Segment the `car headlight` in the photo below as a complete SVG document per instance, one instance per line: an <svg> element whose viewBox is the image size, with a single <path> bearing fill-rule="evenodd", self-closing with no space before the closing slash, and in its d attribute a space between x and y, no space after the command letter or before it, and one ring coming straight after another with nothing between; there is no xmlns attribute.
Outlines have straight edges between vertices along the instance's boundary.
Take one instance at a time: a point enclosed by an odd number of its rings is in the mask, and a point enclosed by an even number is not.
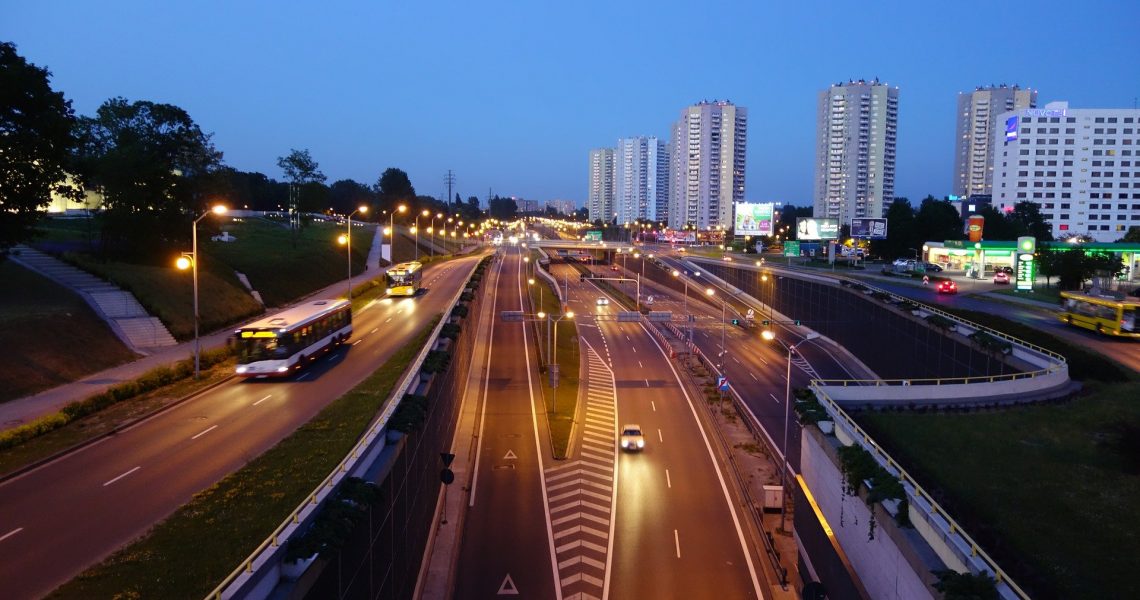
<svg viewBox="0 0 1140 600"><path fill-rule="evenodd" d="M624 438L621 442L621 446L624 448L628 448L629 446L629 440L624 440Z"/></svg>
<svg viewBox="0 0 1140 600"><path fill-rule="evenodd" d="M638 440L637 444L638 448L643 448L644 446L644 440Z"/></svg>
<svg viewBox="0 0 1140 600"><path fill-rule="evenodd" d="M277 372L282 373L289 371L287 366L277 367Z"/></svg>

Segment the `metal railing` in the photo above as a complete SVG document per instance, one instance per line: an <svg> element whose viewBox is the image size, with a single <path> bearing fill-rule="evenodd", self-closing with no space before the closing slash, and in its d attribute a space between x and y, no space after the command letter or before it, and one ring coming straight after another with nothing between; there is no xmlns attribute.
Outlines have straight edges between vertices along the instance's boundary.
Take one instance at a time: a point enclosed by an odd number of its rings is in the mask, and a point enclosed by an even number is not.
<svg viewBox="0 0 1140 600"><path fill-rule="evenodd" d="M290 513L282 523L275 528L268 538L261 542L245 560L208 594L207 599L220 599L226 597L227 589L245 575L253 574L257 568L265 565L279 546L296 532L305 519L311 515L364 455L377 437L385 435L388 421L398 406L404 394L418 384L419 371L430 350L437 340L443 327L448 321L448 317L466 288L466 284L458 289L425 344L393 390L381 412L345 457L299 506Z"/></svg>
<svg viewBox="0 0 1140 600"><path fill-rule="evenodd" d="M969 556L981 560L999 585L1006 585L1019 598L1028 600L1030 596L1012 580L1009 576L962 527L915 479L857 424L853 418L828 396L826 392L813 381L811 385L817 397L838 425L843 424L851 431L853 440L871 453L879 463L892 473L896 473L905 488L909 486L915 499L921 500L931 508L926 512L932 517L938 516L947 522L949 534L959 536L969 550ZM923 504L918 502L910 502L910 506L916 510L923 511Z"/></svg>

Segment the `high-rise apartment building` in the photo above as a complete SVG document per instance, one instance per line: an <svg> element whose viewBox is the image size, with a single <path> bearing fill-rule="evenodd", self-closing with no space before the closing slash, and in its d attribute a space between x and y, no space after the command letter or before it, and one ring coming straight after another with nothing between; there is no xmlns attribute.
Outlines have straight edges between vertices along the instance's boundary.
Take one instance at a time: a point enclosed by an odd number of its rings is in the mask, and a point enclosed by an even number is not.
<svg viewBox="0 0 1140 600"><path fill-rule="evenodd" d="M861 80L835 84L818 94L817 143L813 216L817 218L835 218L848 225L853 217L882 218L885 206L894 198L896 144L899 89L875 80Z"/></svg>
<svg viewBox="0 0 1140 600"><path fill-rule="evenodd" d="M1037 91L1003 84L999 86L979 87L968 93L959 93L957 104L956 144L953 183L953 193L958 196L983 195L992 193L994 157L994 132L999 129L998 114L1019 109L1036 107Z"/></svg>
<svg viewBox="0 0 1140 600"><path fill-rule="evenodd" d="M1124 236L1131 226L1140 226L1140 109L1073 109L1065 102L1052 102L1041 109L1028 108L1002 113L997 119L1002 125L994 135L995 157L993 187L993 207L1008 212L1019 202L1028 201L1038 204L1045 220L1051 223L1054 238L1061 239L1085 234L1100 242L1112 242Z"/></svg>
<svg viewBox="0 0 1140 600"><path fill-rule="evenodd" d="M587 205L590 222L600 220L604 223L610 223L614 218L614 150L610 148L601 148L590 151L589 160L589 180Z"/></svg>
<svg viewBox="0 0 1140 600"><path fill-rule="evenodd" d="M660 221L665 220L668 210L668 158L665 152L665 142L654 137L619 138L615 153L614 202L619 224L630 223L640 220Z"/></svg>
<svg viewBox="0 0 1140 600"><path fill-rule="evenodd" d="M680 229L690 225L702 229L718 226L730 228L733 215L733 202L743 202L745 186L745 157L747 121L747 108L738 107L727 101L700 102L682 110L679 120L674 124L670 146L670 158L668 223L671 228Z"/></svg>

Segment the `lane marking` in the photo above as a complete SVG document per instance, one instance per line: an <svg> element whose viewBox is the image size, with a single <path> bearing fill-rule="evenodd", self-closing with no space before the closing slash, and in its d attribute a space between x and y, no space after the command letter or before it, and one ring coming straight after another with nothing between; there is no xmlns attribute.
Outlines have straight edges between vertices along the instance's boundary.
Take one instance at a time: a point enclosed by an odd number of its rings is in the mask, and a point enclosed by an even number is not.
<svg viewBox="0 0 1140 600"><path fill-rule="evenodd" d="M137 466L131 469L120 475L104 483L103 486L105 487L139 470L142 466Z"/></svg>
<svg viewBox="0 0 1140 600"><path fill-rule="evenodd" d="M639 360L638 363L639 363L639 367L643 369L644 367L642 363L643 362Z"/></svg>
<svg viewBox="0 0 1140 600"><path fill-rule="evenodd" d="M647 379L645 379L645 383L647 388L651 387Z"/></svg>
<svg viewBox="0 0 1140 600"><path fill-rule="evenodd" d="M19 527L0 537L0 542L20 532L25 528Z"/></svg>
<svg viewBox="0 0 1140 600"><path fill-rule="evenodd" d="M781 402L780 401L774 394L770 393L770 397L777 403Z"/></svg>
<svg viewBox="0 0 1140 600"><path fill-rule="evenodd" d="M681 552L679 544L679 535L677 530L675 528L674 532L675 536L676 554L677 558L681 558Z"/></svg>
<svg viewBox="0 0 1140 600"><path fill-rule="evenodd" d="M385 323L389 323L392 319L392 317L388 317L384 322ZM377 331L374 328L373 332Z"/></svg>
<svg viewBox="0 0 1140 600"><path fill-rule="evenodd" d="M653 401L651 401L651 406L653 411L656 412L655 402Z"/></svg>
<svg viewBox="0 0 1140 600"><path fill-rule="evenodd" d="M272 397L272 394L270 394L253 403L253 406L256 406Z"/></svg>
<svg viewBox="0 0 1140 600"><path fill-rule="evenodd" d="M373 328L369 333L376 333L378 330L378 326L377 328ZM389 320L391 320L391 317L389 317Z"/></svg>
<svg viewBox="0 0 1140 600"><path fill-rule="evenodd" d="M663 443L663 439L662 432L659 428L658 430L659 438L659 442Z"/></svg>
<svg viewBox="0 0 1140 600"><path fill-rule="evenodd" d="M754 380L759 381L757 377L753 373L749 372L749 374Z"/></svg>
<svg viewBox="0 0 1140 600"><path fill-rule="evenodd" d="M306 378L312 373L308 372L307 372L296 378L297 382Z"/></svg>
<svg viewBox="0 0 1140 600"><path fill-rule="evenodd" d="M352 345L354 346L360 343L361 343L362 340L358 340L354 342L353 343Z"/></svg>
<svg viewBox="0 0 1140 600"><path fill-rule="evenodd" d="M209 432L217 428L219 425L215 424L203 431L193 436L192 436L191 440L195 440Z"/></svg>
<svg viewBox="0 0 1140 600"><path fill-rule="evenodd" d="M739 364L743 364L734 356L733 355L732 360L733 360Z"/></svg>
<svg viewBox="0 0 1140 600"><path fill-rule="evenodd" d="M667 487L671 489L671 481L670 474L668 469L665 469L666 478L667 482Z"/></svg>
<svg viewBox="0 0 1140 600"><path fill-rule="evenodd" d="M631 346L631 348L635 354L637 352L636 347Z"/></svg>

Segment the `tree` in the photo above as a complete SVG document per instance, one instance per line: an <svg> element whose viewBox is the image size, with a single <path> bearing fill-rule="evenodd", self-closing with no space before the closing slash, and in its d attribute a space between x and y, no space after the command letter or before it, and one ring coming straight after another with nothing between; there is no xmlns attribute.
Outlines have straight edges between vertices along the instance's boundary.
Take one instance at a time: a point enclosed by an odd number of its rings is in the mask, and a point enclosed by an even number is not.
<svg viewBox="0 0 1140 600"><path fill-rule="evenodd" d="M1117 242L1124 243L1140 243L1140 226L1131 226L1124 236Z"/></svg>
<svg viewBox="0 0 1140 600"><path fill-rule="evenodd" d="M469 196L465 204L457 204L459 213L464 221L473 222L482 218L482 210L480 209L478 196Z"/></svg>
<svg viewBox="0 0 1140 600"><path fill-rule="evenodd" d="M205 193L208 184L213 184L212 174L219 167L222 155L211 143L211 135L202 132L185 110L173 105L142 101L130 102L121 97L110 99L100 106L94 117L81 117L77 124L79 142L75 154L76 171L85 187L102 189L104 197L104 210L101 219L104 252L156 257L155 251L182 244L190 237L191 223L212 201Z"/></svg>
<svg viewBox="0 0 1140 600"><path fill-rule="evenodd" d="M1021 235L1027 235L1035 237L1039 241L1052 241L1052 227L1044 218L1037 203L1026 201L1016 203L1008 218L1017 225Z"/></svg>
<svg viewBox="0 0 1140 600"><path fill-rule="evenodd" d="M510 198L501 198L497 195L492 197L489 203L489 212L491 217L501 220L514 220L517 216L517 206L514 200Z"/></svg>
<svg viewBox="0 0 1140 600"><path fill-rule="evenodd" d="M296 234L297 228L307 226L309 219L308 215L322 210L327 191L322 184L327 178L319 169L319 165L312 157L308 150L291 149L289 155L277 158L277 165L281 168L291 185L290 224ZM294 245L296 245L296 240L294 235Z"/></svg>
<svg viewBox="0 0 1140 600"><path fill-rule="evenodd" d="M912 250L917 248L916 243L921 244L915 223L915 213L908 199L904 198L898 198L892 203L885 216L888 221L888 237L883 240L873 240L872 249L875 254L888 258L909 257L913 256Z"/></svg>
<svg viewBox="0 0 1140 600"><path fill-rule="evenodd" d="M319 165L312 157L308 149L300 150L292 149L288 155L277 159L277 164L283 171L287 179L294 185L298 185L316 182L323 183L327 178L319 169Z"/></svg>
<svg viewBox="0 0 1140 600"><path fill-rule="evenodd" d="M1012 222L1006 215L991 206L986 206L976 213L984 217L983 232L984 239L999 240L1014 240L1024 233L1019 223Z"/></svg>
<svg viewBox="0 0 1140 600"><path fill-rule="evenodd" d="M916 238L912 247L918 249L927 241L937 241L963 239L963 221L957 210L947 201L938 199L928 195L921 203L919 208L915 215Z"/></svg>
<svg viewBox="0 0 1140 600"><path fill-rule="evenodd" d="M573 215L574 219L581 222L588 222L589 210L587 207L583 207L576 210Z"/></svg>
<svg viewBox="0 0 1140 600"><path fill-rule="evenodd" d="M10 43L0 43L0 262L12 246L31 238L42 208L49 203L51 191L77 200L83 196L77 187L66 183L65 169L76 142L73 132L75 117L69 101L50 87L48 70L31 64L16 53L16 47Z"/></svg>
<svg viewBox="0 0 1140 600"><path fill-rule="evenodd" d="M401 203L411 203L416 197L416 192L405 172L397 168L387 168L376 182L375 190L378 196L378 202L381 209L390 211Z"/></svg>
<svg viewBox="0 0 1140 600"><path fill-rule="evenodd" d="M362 205L371 206L376 200L376 196L372 189L366 185L351 179L337 180L328 189L328 206L338 213L349 214ZM359 215L355 219L364 220L373 215L369 214Z"/></svg>
<svg viewBox="0 0 1140 600"><path fill-rule="evenodd" d="M1112 254L1100 252L1087 252L1079 248L1065 249L1055 249L1047 246L1045 251L1056 256L1046 258L1040 267L1049 272L1048 277L1055 275L1059 278L1059 288L1063 290L1073 290L1080 289L1084 283L1095 275L1106 277L1114 277L1120 274L1124 267L1120 258Z"/></svg>

